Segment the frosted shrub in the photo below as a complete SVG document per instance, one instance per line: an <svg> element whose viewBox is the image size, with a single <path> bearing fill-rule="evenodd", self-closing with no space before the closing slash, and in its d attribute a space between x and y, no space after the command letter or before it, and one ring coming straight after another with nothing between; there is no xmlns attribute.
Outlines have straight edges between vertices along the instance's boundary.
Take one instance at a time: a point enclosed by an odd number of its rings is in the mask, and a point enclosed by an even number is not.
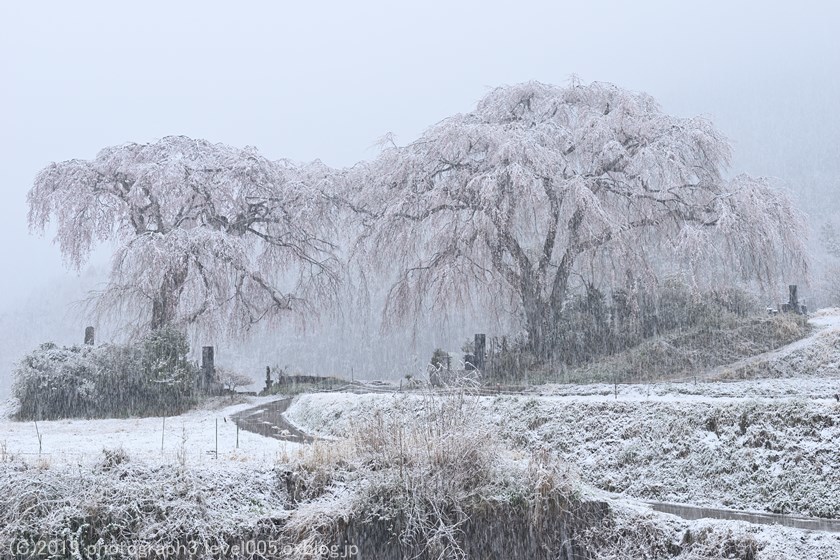
<svg viewBox="0 0 840 560"><path fill-rule="evenodd" d="M172 329L153 332L136 345L105 345L97 347L58 347L51 343L44 344L21 360L15 372L15 396L19 404L17 415L19 419L50 419L74 417L114 417L154 415L179 413L195 404L197 396L194 389L198 373L197 368L187 360L188 346L183 335Z"/></svg>
<svg viewBox="0 0 840 560"><path fill-rule="evenodd" d="M15 372L15 382L14 391L19 405L18 416L23 419L55 418L69 416L88 416L96 404L96 390L94 382L97 374L93 358L94 348L76 346L59 348L54 343L46 343L22 359Z"/></svg>

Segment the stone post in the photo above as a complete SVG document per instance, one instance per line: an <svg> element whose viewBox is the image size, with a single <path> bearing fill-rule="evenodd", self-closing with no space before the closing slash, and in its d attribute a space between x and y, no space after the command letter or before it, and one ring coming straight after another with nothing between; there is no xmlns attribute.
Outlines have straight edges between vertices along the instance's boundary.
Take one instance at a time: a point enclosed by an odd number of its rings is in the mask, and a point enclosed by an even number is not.
<svg viewBox="0 0 840 560"><path fill-rule="evenodd" d="M212 387L215 377L214 354L214 346L202 346L202 360L201 364L202 382L205 389L208 389Z"/></svg>
<svg viewBox="0 0 840 560"><path fill-rule="evenodd" d="M271 370L270 366L266 366L265 390L266 394L270 393L270 391L272 387Z"/></svg>
<svg viewBox="0 0 840 560"><path fill-rule="evenodd" d="M474 356L476 369L477 369L483 373L485 369L486 361L486 335L477 333L474 338Z"/></svg>
<svg viewBox="0 0 840 560"><path fill-rule="evenodd" d="M85 328L84 339L84 345L94 345L95 335L95 331L93 326L89 326Z"/></svg>
<svg viewBox="0 0 840 560"><path fill-rule="evenodd" d="M797 289L797 285L789 285L789 304L792 312L799 313L799 307Z"/></svg>

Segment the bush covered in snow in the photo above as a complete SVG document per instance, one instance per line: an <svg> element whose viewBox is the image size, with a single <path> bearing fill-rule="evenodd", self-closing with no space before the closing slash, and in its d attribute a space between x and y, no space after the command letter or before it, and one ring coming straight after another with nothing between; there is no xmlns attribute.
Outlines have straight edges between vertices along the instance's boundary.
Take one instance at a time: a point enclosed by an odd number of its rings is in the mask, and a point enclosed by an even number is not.
<svg viewBox="0 0 840 560"><path fill-rule="evenodd" d="M196 403L197 395L195 387L199 369L187 359L189 347L183 334L173 330L163 329L149 334L137 344L127 345L79 346L59 347L51 343L45 343L22 359L15 370L14 394L18 405L17 415L19 419L53 419L75 417L113 417L167 415L180 413Z"/></svg>

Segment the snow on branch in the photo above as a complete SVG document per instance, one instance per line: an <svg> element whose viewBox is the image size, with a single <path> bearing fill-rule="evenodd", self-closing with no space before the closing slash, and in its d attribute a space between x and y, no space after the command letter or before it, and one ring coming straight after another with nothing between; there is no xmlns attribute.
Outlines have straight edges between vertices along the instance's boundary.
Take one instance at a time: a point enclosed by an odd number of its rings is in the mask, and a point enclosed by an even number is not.
<svg viewBox="0 0 840 560"><path fill-rule="evenodd" d="M225 325L232 332L243 332L256 322L290 310L301 310L331 297L339 279L339 266L331 226L331 205L320 188L330 180L331 170L319 163L301 167L268 160L252 148L242 149L174 135L149 144L128 144L106 148L92 160L73 160L49 165L39 173L28 196L30 230L43 232L50 221L57 223L56 241L70 267L81 268L96 244L111 239L119 246L113 258L110 281L97 300L100 312L135 310L152 329L168 324L192 324L210 328Z"/></svg>
<svg viewBox="0 0 840 560"><path fill-rule="evenodd" d="M386 146L377 159L347 171L345 196L366 229L359 252L367 264L399 271L386 314L394 317L428 305L442 307L467 298L491 302L503 296L519 301L532 340L557 318L575 278L619 285L631 279L655 278L664 263L680 263L699 277L705 272L729 273L769 283L788 269L806 269L803 220L786 195L763 180L740 176L728 182L723 176L730 160L730 146L709 121L701 118L679 118L663 113L652 97L603 83L562 87L530 82L493 89L471 112L452 116L426 130L419 139L404 146Z"/></svg>

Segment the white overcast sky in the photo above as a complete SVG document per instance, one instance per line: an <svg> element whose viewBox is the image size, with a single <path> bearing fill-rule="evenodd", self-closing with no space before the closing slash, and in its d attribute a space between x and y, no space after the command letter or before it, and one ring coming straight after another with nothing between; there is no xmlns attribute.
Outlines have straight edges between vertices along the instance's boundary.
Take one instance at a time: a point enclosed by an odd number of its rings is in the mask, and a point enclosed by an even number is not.
<svg viewBox="0 0 840 560"><path fill-rule="evenodd" d="M840 168L840 38L840 2L664 1L371 2L364 0L349 2L29 2L4 0L0 9L0 155L0 248L0 312L62 274L61 256L48 239L28 235L25 196L37 171L51 161L92 157L104 146L180 134L241 146L256 145L267 157L304 161L318 158L340 167L374 155L373 142L390 130L403 142L413 139L427 126L455 112L466 111L491 87L533 79L564 84L573 73L585 81L602 80L654 94L666 110L683 115L708 114L735 143L737 170L808 181L811 173L838 176Z"/></svg>

